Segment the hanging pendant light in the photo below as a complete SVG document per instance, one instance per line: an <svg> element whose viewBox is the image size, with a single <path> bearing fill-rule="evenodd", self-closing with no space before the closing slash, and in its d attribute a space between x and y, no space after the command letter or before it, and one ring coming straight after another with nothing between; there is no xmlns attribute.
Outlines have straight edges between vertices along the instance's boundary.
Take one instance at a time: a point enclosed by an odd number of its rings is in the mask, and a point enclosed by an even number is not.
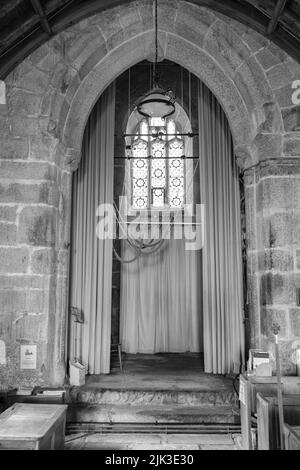
<svg viewBox="0 0 300 470"><path fill-rule="evenodd" d="M161 87L158 83L157 65L158 61L158 31L157 8L157 0L155 0L155 60L153 66L152 85L152 89L143 96L141 97L136 106L137 111L142 115L146 117L157 117L164 118L171 115L175 112L175 96L171 89L166 90Z"/></svg>

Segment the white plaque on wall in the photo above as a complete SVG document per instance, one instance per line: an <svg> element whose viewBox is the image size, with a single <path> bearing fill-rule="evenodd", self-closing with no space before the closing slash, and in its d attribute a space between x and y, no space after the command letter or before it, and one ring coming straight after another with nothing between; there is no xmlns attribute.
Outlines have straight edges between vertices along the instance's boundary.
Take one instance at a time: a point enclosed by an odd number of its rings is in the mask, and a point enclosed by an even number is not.
<svg viewBox="0 0 300 470"><path fill-rule="evenodd" d="M37 346L35 345L21 345L20 354L20 368L23 369L36 369L37 359Z"/></svg>

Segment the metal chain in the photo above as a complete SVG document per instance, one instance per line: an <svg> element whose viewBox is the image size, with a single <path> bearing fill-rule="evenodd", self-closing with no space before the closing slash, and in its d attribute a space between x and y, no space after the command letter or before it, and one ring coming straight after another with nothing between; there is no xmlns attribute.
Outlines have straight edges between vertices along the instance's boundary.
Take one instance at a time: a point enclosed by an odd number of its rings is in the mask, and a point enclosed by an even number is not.
<svg viewBox="0 0 300 470"><path fill-rule="evenodd" d="M157 72L158 52L158 14L157 16L158 9L157 0L154 0L154 17L155 37L155 59L153 67L153 87L156 86L157 78Z"/></svg>

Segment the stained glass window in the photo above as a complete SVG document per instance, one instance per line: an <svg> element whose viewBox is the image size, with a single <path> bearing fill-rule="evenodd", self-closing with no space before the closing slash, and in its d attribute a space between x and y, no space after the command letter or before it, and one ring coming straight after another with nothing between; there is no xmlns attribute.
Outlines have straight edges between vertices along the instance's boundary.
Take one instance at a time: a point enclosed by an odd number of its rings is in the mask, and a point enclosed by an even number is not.
<svg viewBox="0 0 300 470"><path fill-rule="evenodd" d="M139 125L131 147L132 151L131 170L131 200L133 208L138 209L162 208L167 207L174 209L179 209L183 207L185 198L185 168L183 156L184 156L184 142L177 129L175 121L167 118L165 119L153 117L148 120L144 118Z"/></svg>

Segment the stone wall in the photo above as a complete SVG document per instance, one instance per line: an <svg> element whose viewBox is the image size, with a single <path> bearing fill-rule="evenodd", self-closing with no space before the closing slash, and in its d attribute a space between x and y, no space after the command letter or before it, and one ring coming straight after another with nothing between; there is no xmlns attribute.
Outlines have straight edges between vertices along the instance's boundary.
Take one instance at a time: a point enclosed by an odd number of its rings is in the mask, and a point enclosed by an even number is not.
<svg viewBox="0 0 300 470"><path fill-rule="evenodd" d="M68 292L68 246L69 242L71 173L78 165L83 132L90 110L107 85L129 67L148 57L153 49L153 2L149 0L133 1L83 20L53 38L31 54L6 78L7 104L0 106L0 339L5 343L6 357L1 356L0 373L1 383L5 385L62 383L64 379L65 332ZM251 342L254 347L262 344L272 348L272 336L269 329L270 318L279 318L282 324L282 344L286 350L286 364L290 364L290 342L299 336L299 313L296 305L294 288L297 284L299 268L299 235L296 229L298 221L296 195L286 215L283 203L289 204L290 179L295 195L300 189L300 178L296 175L300 156L300 107L291 103L293 81L300 78L300 66L265 38L235 21L207 9L178 0L160 0L159 5L159 30L160 54L186 68L207 84L222 104L230 123L238 162L245 169L254 167L246 172L247 236L249 247L249 277L251 324ZM19 370L20 343L33 342L38 345L37 370ZM293 368L288 365L285 370L292 372Z"/></svg>

